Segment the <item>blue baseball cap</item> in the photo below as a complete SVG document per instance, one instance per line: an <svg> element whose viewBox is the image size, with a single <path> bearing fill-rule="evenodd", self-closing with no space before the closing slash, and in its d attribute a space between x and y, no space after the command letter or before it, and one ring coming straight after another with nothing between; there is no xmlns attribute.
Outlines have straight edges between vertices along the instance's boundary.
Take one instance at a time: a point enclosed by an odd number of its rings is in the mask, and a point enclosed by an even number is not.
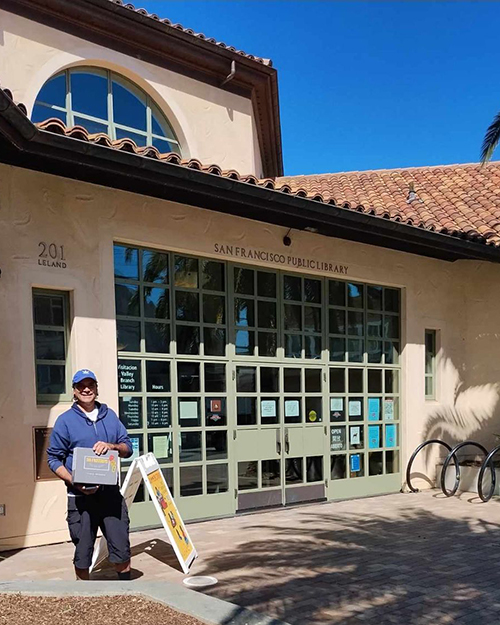
<svg viewBox="0 0 500 625"><path fill-rule="evenodd" d="M75 373L72 379L72 384L74 385L82 381L83 380L88 378L94 380L97 384L97 379L94 373L88 369L81 369Z"/></svg>

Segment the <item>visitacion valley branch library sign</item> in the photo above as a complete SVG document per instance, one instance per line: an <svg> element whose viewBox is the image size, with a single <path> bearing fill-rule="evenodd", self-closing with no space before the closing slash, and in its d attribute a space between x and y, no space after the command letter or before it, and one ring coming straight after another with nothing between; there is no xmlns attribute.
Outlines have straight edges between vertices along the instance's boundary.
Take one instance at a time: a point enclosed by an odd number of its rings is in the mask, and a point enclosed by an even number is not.
<svg viewBox="0 0 500 625"><path fill-rule="evenodd" d="M343 275L348 276L348 265L311 258L302 257L253 248L226 244L214 243L214 253L234 258L256 260L293 268L320 271L333 274Z"/></svg>

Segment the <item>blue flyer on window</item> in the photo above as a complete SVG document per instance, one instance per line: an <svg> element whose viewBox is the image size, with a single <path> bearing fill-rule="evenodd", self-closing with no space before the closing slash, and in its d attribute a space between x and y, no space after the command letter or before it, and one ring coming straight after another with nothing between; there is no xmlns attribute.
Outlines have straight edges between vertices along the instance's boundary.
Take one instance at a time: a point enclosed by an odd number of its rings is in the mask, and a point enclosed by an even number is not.
<svg viewBox="0 0 500 625"><path fill-rule="evenodd" d="M354 454L356 455L351 455L350 460L350 464L351 472L359 472L360 470L360 455L358 454Z"/></svg>
<svg viewBox="0 0 500 625"><path fill-rule="evenodd" d="M380 420L380 398L368 398L368 420L376 421Z"/></svg>
<svg viewBox="0 0 500 625"><path fill-rule="evenodd" d="M376 449L380 447L380 426L368 426L369 449Z"/></svg>
<svg viewBox="0 0 500 625"><path fill-rule="evenodd" d="M392 448L396 446L396 425L386 425L385 434L385 447L390 448Z"/></svg>

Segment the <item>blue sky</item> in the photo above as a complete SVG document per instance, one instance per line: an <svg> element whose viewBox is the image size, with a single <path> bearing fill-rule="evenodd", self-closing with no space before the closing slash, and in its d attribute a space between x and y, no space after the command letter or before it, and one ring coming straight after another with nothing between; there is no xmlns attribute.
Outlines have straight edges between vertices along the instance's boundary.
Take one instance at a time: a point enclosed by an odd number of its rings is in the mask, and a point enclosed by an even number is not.
<svg viewBox="0 0 500 625"><path fill-rule="evenodd" d="M285 173L289 175L472 162L477 162L484 131L500 107L500 47L498 43L498 25L500 21L500 2L371 1L367 2L346 1L192 0L137 0L136 5L250 53L272 59L278 73ZM494 158L500 158L500 149Z"/></svg>

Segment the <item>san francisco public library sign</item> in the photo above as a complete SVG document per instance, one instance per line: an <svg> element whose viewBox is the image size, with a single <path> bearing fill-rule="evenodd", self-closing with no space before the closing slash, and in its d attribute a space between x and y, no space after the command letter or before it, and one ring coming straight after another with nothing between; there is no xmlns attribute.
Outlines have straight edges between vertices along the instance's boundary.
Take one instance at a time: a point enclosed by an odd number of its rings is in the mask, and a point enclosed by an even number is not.
<svg viewBox="0 0 500 625"><path fill-rule="evenodd" d="M216 243L214 245L214 252L217 254L234 258L257 260L284 266L309 270L313 270L337 274L348 275L348 266L331 262L279 253L239 246Z"/></svg>

